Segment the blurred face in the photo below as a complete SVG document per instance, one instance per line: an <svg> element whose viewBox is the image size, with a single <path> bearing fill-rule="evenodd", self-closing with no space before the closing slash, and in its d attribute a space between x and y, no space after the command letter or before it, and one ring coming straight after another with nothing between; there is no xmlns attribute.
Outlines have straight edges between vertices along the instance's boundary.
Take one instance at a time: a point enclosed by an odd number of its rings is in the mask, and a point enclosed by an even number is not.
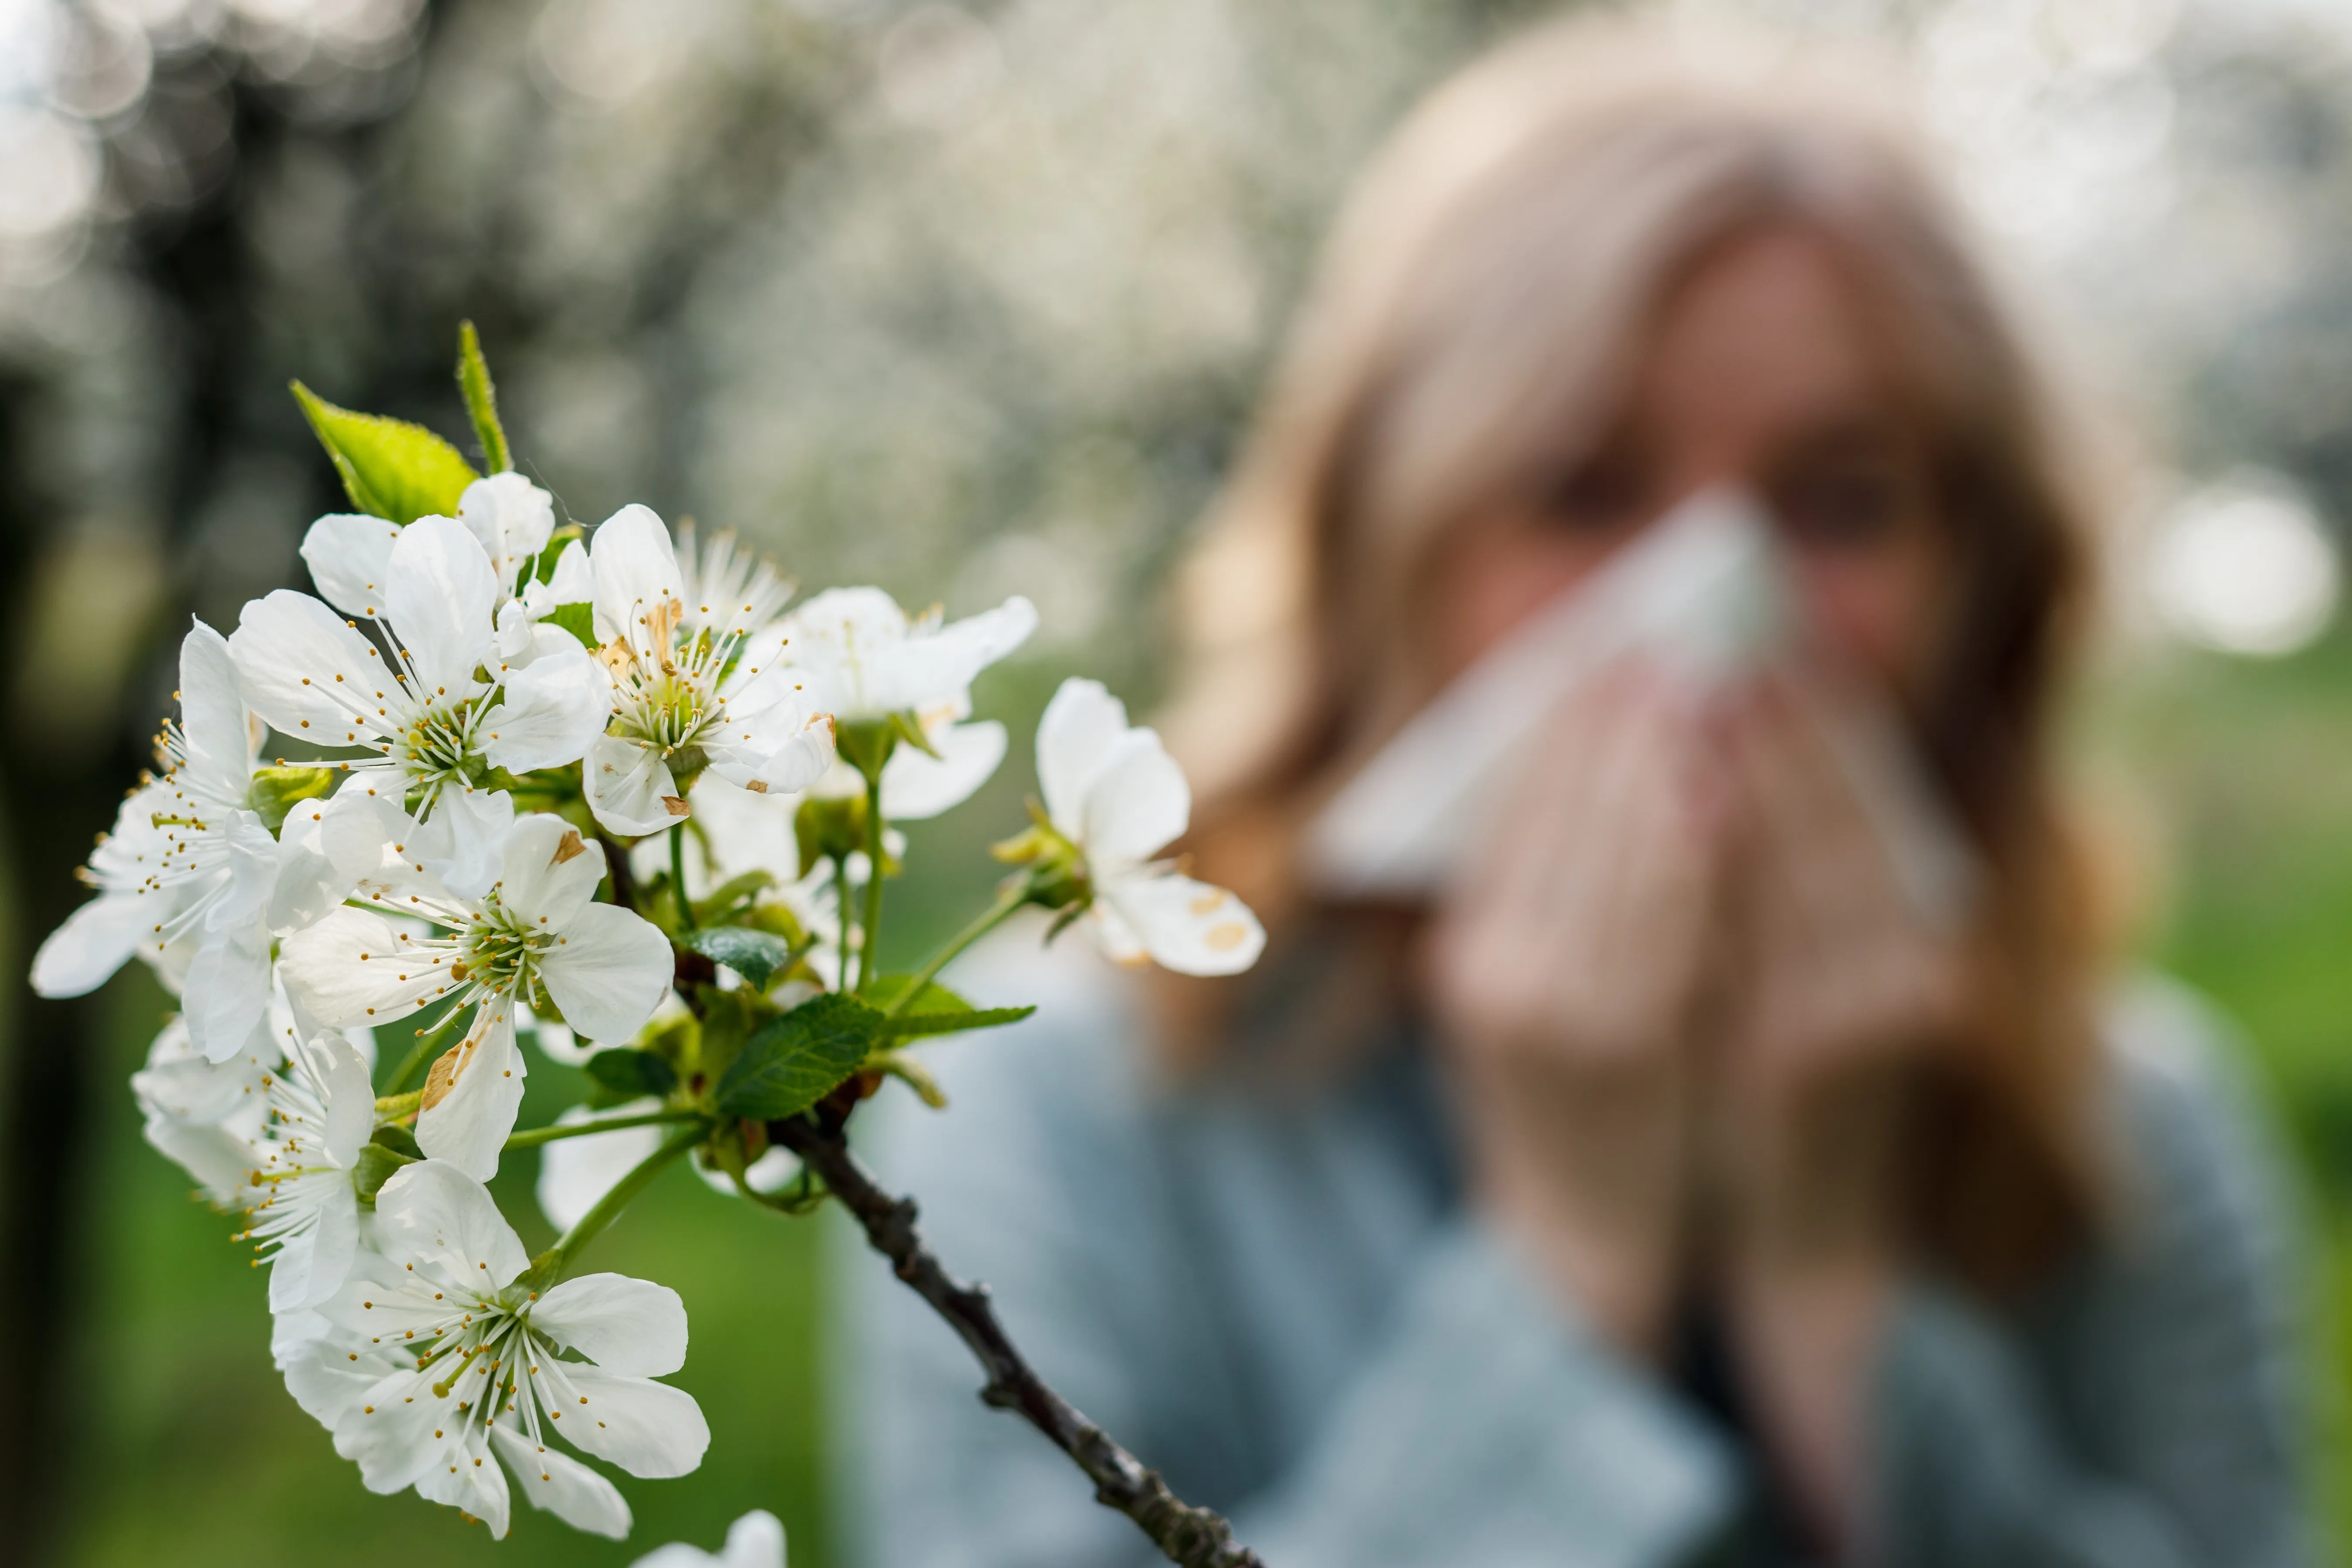
<svg viewBox="0 0 2352 1568"><path fill-rule="evenodd" d="M1638 363L1627 405L1605 437L1525 504L1471 520L1451 542L1435 584L1438 652L1449 675L1465 668L1517 625L1685 500L1710 486L1742 486L1769 503L1816 626L1846 658L1900 692L1919 689L1940 647L1946 542L1933 508L1926 436L1904 408L1899 374L1851 281L1826 244L1801 230L1780 227L1737 240L1712 255L1665 299Z"/></svg>

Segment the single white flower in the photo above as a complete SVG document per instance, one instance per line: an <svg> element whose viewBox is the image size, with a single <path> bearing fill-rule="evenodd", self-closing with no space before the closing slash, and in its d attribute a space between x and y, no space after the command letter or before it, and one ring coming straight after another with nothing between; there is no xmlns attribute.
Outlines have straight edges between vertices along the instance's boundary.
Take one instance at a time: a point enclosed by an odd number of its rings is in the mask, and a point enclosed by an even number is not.
<svg viewBox="0 0 2352 1568"><path fill-rule="evenodd" d="M909 712L930 731L934 711L947 706L968 711L967 689L979 672L1016 649L1036 627L1036 613L1028 599L1015 595L995 608L945 626L937 609L913 620L879 587L850 587L820 593L795 610L784 622L788 659L818 706L833 713L841 724L862 723Z"/></svg>
<svg viewBox="0 0 2352 1568"><path fill-rule="evenodd" d="M579 761L612 710L609 681L584 649L551 652L517 668L500 661L494 646L496 616L507 595L490 555L466 523L427 515L401 529L375 518L331 514L314 522L302 548L322 595L339 609L383 627L385 648L310 595L281 589L247 605L228 645L247 697L260 717L285 734L329 748L359 747L373 754L341 765L394 775L387 795L425 826L411 850L454 889L478 896L498 872L496 837L507 818L507 792L494 786L498 769L515 774Z"/></svg>
<svg viewBox="0 0 2352 1568"><path fill-rule="evenodd" d="M755 794L795 792L822 775L834 756L831 717L780 667L783 635L772 623L792 585L721 539L689 555L693 595L666 526L649 509L633 504L596 529L588 547L594 584L593 628L614 689L614 717L587 751L583 790L599 823L615 835L634 837L666 829L690 811L679 783L709 771Z"/></svg>
<svg viewBox="0 0 2352 1568"><path fill-rule="evenodd" d="M370 908L343 907L284 942L280 968L289 991L310 1016L330 1026L389 1023L444 997L474 1013L464 1036L430 1068L415 1134L425 1152L485 1179L493 1174L520 1101L526 1067L515 1040L516 1006L541 990L572 1026L596 1039L627 1039L670 990L674 962L667 939L635 911L592 900L605 869L603 850L554 816L535 814L509 819L496 835L500 874L478 898L459 898L395 839L357 889ZM418 936L383 918L386 914L431 921L446 934Z"/></svg>
<svg viewBox="0 0 2352 1568"><path fill-rule="evenodd" d="M289 1391L332 1430L338 1452L358 1463L368 1489L384 1494L409 1489L482 1520L497 1538L509 1527L509 1469L530 1501L581 1529L619 1540L630 1528L630 1510L610 1480L552 1446L556 1436L639 1478L677 1477L696 1469L709 1444L709 1426L691 1395L654 1380L682 1366L688 1343L687 1316L674 1290L609 1272L578 1277L538 1294L523 1278L530 1259L483 1185L445 1161L428 1160L399 1170L377 1194L374 1252L362 1254L352 1279L318 1310L332 1329L297 1349L287 1369ZM356 1389L352 1371L381 1356L397 1357L395 1368Z"/></svg>
<svg viewBox="0 0 2352 1568"><path fill-rule="evenodd" d="M359 1248L360 1214L353 1175L360 1153L374 1127L374 1097L366 1060L349 1040L331 1029L307 1035L283 1012L278 1019L284 1062L262 1078L268 1115L247 1144L250 1164L242 1195L250 1221L241 1238L256 1241L257 1260L270 1264L270 1308L278 1312L316 1306L344 1283Z"/></svg>
<svg viewBox="0 0 2352 1568"><path fill-rule="evenodd" d="M1188 784L1153 730L1129 726L1125 707L1098 682L1075 678L1065 681L1045 710L1037 735L1037 773L1051 829L1076 858L1091 897L1087 913L1094 934L1108 956L1124 963L1149 959L1176 972L1204 975L1230 974L1248 968L1262 952L1265 933L1254 913L1229 891L1182 875L1168 863L1150 858L1188 827L1191 800Z"/></svg>
<svg viewBox="0 0 2352 1568"><path fill-rule="evenodd" d="M772 1513L755 1509L735 1521L719 1552L712 1553L682 1542L672 1542L637 1559L631 1568L786 1568L786 1536L782 1525Z"/></svg>
<svg viewBox="0 0 2352 1568"><path fill-rule="evenodd" d="M32 984L43 996L73 996L94 989L135 952L181 984L184 1016L195 1048L210 1061L226 1061L241 1049L268 1007L271 939L301 928L333 908L373 858L374 830L364 800L303 801L294 805L276 838L252 807L253 734L226 641L198 621L182 642L180 667L182 718L165 724L157 744L164 773L136 789L119 811L115 831L95 851L85 877L100 892L46 940L35 958Z"/></svg>

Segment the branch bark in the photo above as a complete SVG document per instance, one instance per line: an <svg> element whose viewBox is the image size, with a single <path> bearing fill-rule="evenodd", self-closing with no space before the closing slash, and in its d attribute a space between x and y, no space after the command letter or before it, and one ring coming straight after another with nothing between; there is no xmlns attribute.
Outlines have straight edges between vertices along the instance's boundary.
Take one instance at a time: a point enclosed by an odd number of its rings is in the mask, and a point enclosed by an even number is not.
<svg viewBox="0 0 2352 1568"><path fill-rule="evenodd" d="M1179 1568L1266 1568L1257 1554L1234 1542L1231 1526L1221 1515L1178 1500L1157 1472L1147 1468L1045 1384L1027 1363L999 1323L984 1284L966 1284L949 1274L919 1237L916 1203L882 1191L849 1151L838 1119L826 1108L817 1111L818 1121L797 1118L768 1124L770 1138L797 1152L860 1224L871 1246L889 1259L898 1279L923 1298L962 1338L988 1376L981 1396L991 1406L1016 1411L1066 1453L1095 1482L1097 1501L1128 1516Z"/></svg>

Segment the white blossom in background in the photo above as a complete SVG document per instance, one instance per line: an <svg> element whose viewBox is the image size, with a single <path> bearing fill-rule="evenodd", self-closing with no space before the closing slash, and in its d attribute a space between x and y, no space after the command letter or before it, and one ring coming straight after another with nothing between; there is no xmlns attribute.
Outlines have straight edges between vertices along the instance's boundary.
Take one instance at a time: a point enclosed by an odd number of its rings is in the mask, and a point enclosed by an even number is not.
<svg viewBox="0 0 2352 1568"><path fill-rule="evenodd" d="M594 634L614 689L614 718L587 751L583 788L597 822L614 835L632 837L665 829L689 813L678 777L693 778L705 767L730 783L761 794L799 791L823 774L833 757L831 717L781 668L783 635L773 623L792 584L721 539L691 554L694 598L667 527L650 509L632 504L607 520L590 539Z"/></svg>
<svg viewBox="0 0 2352 1568"><path fill-rule="evenodd" d="M426 515L402 528L373 517L335 514L314 522L301 550L326 602L282 589L247 604L228 645L253 710L284 734L327 748L360 747L373 754L341 763L356 773L391 774L390 799L424 826L411 837L413 854L462 896L479 896L498 872L498 836L510 813L507 790L492 787L493 770L520 773L579 761L612 711L609 682L583 649L551 652L516 668L500 662L493 645L499 611L507 597L489 553L464 522ZM329 606L382 627L390 654Z"/></svg>
<svg viewBox="0 0 2352 1568"><path fill-rule="evenodd" d="M657 1123L560 1140L545 1144L541 1151L541 1171L534 1191L541 1213L559 1233L569 1231L619 1182L659 1147L667 1130ZM558 1126L575 1126L590 1121L638 1115L662 1110L660 1099L645 1097L606 1107L573 1106L555 1118Z"/></svg>
<svg viewBox="0 0 2352 1568"><path fill-rule="evenodd" d="M1037 734L1038 779L1051 828L1080 857L1092 896L1087 917L1094 935L1108 956L1121 962L1150 960L1179 973L1213 976L1240 973L1255 963L1264 948L1265 931L1254 913L1233 893L1189 877L1152 857L1188 828L1191 799L1185 777L1151 729L1129 726L1125 707L1098 682L1073 678L1065 681L1045 710Z"/></svg>
<svg viewBox="0 0 2352 1568"><path fill-rule="evenodd" d="M376 1197L376 1251L363 1254L352 1279L318 1310L329 1329L290 1356L286 1378L298 1401L333 1433L338 1452L357 1463L369 1489L386 1494L409 1489L482 1520L497 1539L509 1529L509 1472L530 1502L582 1530L620 1540L631 1524L630 1510L610 1480L553 1446L556 1436L639 1478L674 1478L696 1469L709 1444L709 1427L692 1396L655 1380L682 1366L688 1344L687 1315L674 1290L608 1272L577 1277L538 1294L522 1277L530 1262L520 1241L480 1184L447 1163L430 1159L397 1171ZM351 1369L387 1353L403 1364L362 1384Z"/></svg>
<svg viewBox="0 0 2352 1568"><path fill-rule="evenodd" d="M442 998L474 1012L464 1036L434 1064L425 1085L415 1136L425 1152L485 1179L493 1174L522 1097L525 1061L516 1044L516 1005L541 989L572 1026L596 1039L627 1040L670 990L674 963L667 940L634 910L592 900L605 869L604 851L554 816L535 814L509 819L495 834L500 873L479 898L459 898L395 838L358 888L370 908L343 907L285 942L280 968L289 992L310 1016L329 1026L386 1024ZM383 916L430 921L447 934L415 935Z"/></svg>
<svg viewBox="0 0 2352 1568"><path fill-rule="evenodd" d="M275 837L252 805L253 733L226 641L199 621L181 644L181 721L166 722L157 745L165 772L126 798L113 834L100 843L86 875L100 892L45 941L34 960L33 985L44 996L70 996L91 991L136 952L182 989L183 1015L194 1048L215 1063L233 1057L262 1019L269 994L271 938L300 928L333 909L371 859L374 832L361 801L300 802Z"/></svg>
<svg viewBox="0 0 2352 1568"><path fill-rule="evenodd" d="M757 1509L735 1520L719 1552L712 1553L682 1542L672 1542L636 1559L631 1568L786 1568L786 1537L782 1524L771 1513Z"/></svg>

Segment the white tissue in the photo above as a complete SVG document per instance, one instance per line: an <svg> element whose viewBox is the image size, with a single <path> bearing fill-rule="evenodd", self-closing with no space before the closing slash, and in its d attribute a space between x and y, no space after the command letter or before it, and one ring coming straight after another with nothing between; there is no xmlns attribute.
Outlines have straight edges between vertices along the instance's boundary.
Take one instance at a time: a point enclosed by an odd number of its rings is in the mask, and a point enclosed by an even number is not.
<svg viewBox="0 0 2352 1568"><path fill-rule="evenodd" d="M1567 695L1611 664L1632 655L1704 690L1748 674L1790 647L1799 611L1767 516L1750 497L1717 489L1698 495L1640 536L1592 576L1534 616L1417 714L1339 791L1310 826L1305 842L1307 876L1318 892L1343 898L1417 898L1439 891L1475 858L1478 839L1533 732ZM1975 876L1969 851L1935 800L1890 714L1850 701L1819 709L1832 746L1917 912L1945 930L1965 918Z"/></svg>

